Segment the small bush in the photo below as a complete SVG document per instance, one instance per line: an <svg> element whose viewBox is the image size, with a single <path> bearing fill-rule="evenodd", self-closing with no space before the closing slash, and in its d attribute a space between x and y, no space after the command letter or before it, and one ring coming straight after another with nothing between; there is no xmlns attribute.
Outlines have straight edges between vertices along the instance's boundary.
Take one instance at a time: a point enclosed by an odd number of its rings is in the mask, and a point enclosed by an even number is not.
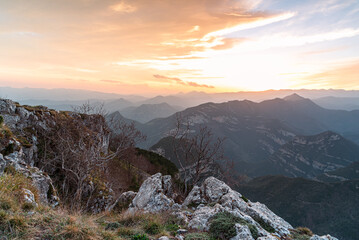
<svg viewBox="0 0 359 240"><path fill-rule="evenodd" d="M125 237L129 237L136 234L133 229L126 227L120 227L119 229L118 227L117 233L119 236L127 238Z"/></svg>
<svg viewBox="0 0 359 240"><path fill-rule="evenodd" d="M250 231L253 238L256 239L259 237L259 233L257 228L256 226L252 224L249 224L247 225Z"/></svg>
<svg viewBox="0 0 359 240"><path fill-rule="evenodd" d="M8 210L11 209L11 203L8 201L4 199L3 199L1 200L0 201L0 208L4 210Z"/></svg>
<svg viewBox="0 0 359 240"><path fill-rule="evenodd" d="M0 115L0 128L4 122L4 120L3 116Z"/></svg>
<svg viewBox="0 0 359 240"><path fill-rule="evenodd" d="M239 222L244 221L243 220L227 212L223 212L221 213L217 213L210 221L210 226L209 231L212 236L216 239L222 239L224 240L229 239L235 236L236 236L236 231L235 224Z"/></svg>
<svg viewBox="0 0 359 240"><path fill-rule="evenodd" d="M189 233L185 235L185 240L210 240L211 238L209 234L205 233Z"/></svg>
<svg viewBox="0 0 359 240"><path fill-rule="evenodd" d="M148 223L144 228L145 232L152 235L155 235L161 232L161 225L155 222L150 222L152 223Z"/></svg>
<svg viewBox="0 0 359 240"><path fill-rule="evenodd" d="M224 212L220 213L217 213L210 221L211 225L209 231L211 235L214 239L229 239L235 236L236 234L236 226L235 228L236 223L247 226L249 229L253 238L256 239L259 237L259 233L257 227L240 218L235 216L232 214L228 212Z"/></svg>
<svg viewBox="0 0 359 240"><path fill-rule="evenodd" d="M291 231L290 239L297 240L309 240L313 234L311 230L307 228L303 227L297 227L296 229L292 230Z"/></svg>
<svg viewBox="0 0 359 240"><path fill-rule="evenodd" d="M1 152L4 156L6 156L14 152L14 144L11 143L7 145Z"/></svg>
<svg viewBox="0 0 359 240"><path fill-rule="evenodd" d="M25 202L24 202L21 207L24 211L30 211L34 209L35 207L33 203Z"/></svg>
<svg viewBox="0 0 359 240"><path fill-rule="evenodd" d="M7 218L7 212L3 210L0 210L0 224L1 224L5 222Z"/></svg>
<svg viewBox="0 0 359 240"><path fill-rule="evenodd" d="M17 215L13 216L13 217L9 219L9 223L12 228L17 229L21 229L25 227L26 226L26 222L24 218L18 215Z"/></svg>
<svg viewBox="0 0 359 240"><path fill-rule="evenodd" d="M166 224L165 226L165 230L171 233L171 235L175 236L177 232L178 229L179 231L180 227L176 224Z"/></svg>
<svg viewBox="0 0 359 240"><path fill-rule="evenodd" d="M242 201L243 200L246 202L248 202L248 199L242 195L241 199L242 197Z"/></svg>
<svg viewBox="0 0 359 240"><path fill-rule="evenodd" d="M137 235L133 235L131 238L131 240L149 240L148 236L144 234L135 234Z"/></svg>
<svg viewBox="0 0 359 240"><path fill-rule="evenodd" d="M313 234L313 233L309 228L303 227L298 227L294 230L298 233L304 235L312 236Z"/></svg>
<svg viewBox="0 0 359 240"><path fill-rule="evenodd" d="M116 222L111 222L113 223L108 223L105 228L105 230L113 230L117 229L121 226L120 223Z"/></svg>
<svg viewBox="0 0 359 240"><path fill-rule="evenodd" d="M69 239L76 240L91 239L91 237L95 235L89 228L85 227L75 224L70 224L72 225L65 225L59 237L61 238L59 239Z"/></svg>

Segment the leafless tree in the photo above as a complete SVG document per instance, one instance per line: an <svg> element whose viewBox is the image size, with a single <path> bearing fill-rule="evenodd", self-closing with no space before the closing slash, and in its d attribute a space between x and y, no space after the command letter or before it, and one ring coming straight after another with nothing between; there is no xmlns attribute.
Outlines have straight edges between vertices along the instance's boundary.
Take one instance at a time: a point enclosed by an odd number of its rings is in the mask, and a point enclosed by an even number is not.
<svg viewBox="0 0 359 240"><path fill-rule="evenodd" d="M79 113L59 113L53 117L52 122L47 128L38 127L37 131L41 140L38 165L52 176L56 183L60 191L62 197L73 210L82 210L91 199L91 195L95 192L97 186L96 183L103 184L103 175L107 172L107 163L115 158L124 158L128 152L134 149L137 141L143 137L133 124L126 124L120 121L107 123L104 116L102 108L92 108L88 103L78 108ZM88 115L88 113L94 113L96 110L95 114Z"/></svg>
<svg viewBox="0 0 359 240"><path fill-rule="evenodd" d="M90 101L86 101L86 102L79 106L73 106L72 109L73 112L81 114L94 115L98 115L105 116L109 113L108 112L105 108L105 104L102 102L97 103L95 104L91 104Z"/></svg>
<svg viewBox="0 0 359 240"><path fill-rule="evenodd" d="M176 116L176 128L170 132L170 134L172 141L173 152L182 172L185 185L184 193L188 193L188 185L190 181L194 185L198 183L204 173L215 170L214 167L218 167L218 163L224 159L223 147L224 139L222 138L215 138L211 130L206 126L202 125L195 129L193 127L193 123L188 120L184 120L178 113Z"/></svg>

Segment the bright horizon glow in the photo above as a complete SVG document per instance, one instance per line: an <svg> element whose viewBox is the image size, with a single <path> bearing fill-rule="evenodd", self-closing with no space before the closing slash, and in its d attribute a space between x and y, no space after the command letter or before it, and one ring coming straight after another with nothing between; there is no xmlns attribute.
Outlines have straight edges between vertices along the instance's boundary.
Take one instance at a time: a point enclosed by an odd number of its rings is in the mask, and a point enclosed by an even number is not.
<svg viewBox="0 0 359 240"><path fill-rule="evenodd" d="M349 0L291 1L209 0L201 1L191 0L183 2L171 0L166 3L160 0L87 0L65 1L55 0L51 2L39 0L30 1L20 0L18 1L0 1L0 86L23 87L69 88L128 94L152 95L194 91L213 92L257 91L273 89L322 89L337 88L350 90L359 89L359 1Z"/></svg>

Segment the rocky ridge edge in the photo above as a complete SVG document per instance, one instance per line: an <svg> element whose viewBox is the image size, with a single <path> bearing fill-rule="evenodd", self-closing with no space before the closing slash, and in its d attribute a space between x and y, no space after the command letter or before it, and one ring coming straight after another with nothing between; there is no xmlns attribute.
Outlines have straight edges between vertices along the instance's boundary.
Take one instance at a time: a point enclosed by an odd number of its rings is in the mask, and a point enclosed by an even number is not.
<svg viewBox="0 0 359 240"><path fill-rule="evenodd" d="M175 195L172 189L172 181L171 176L163 176L159 172L144 181L137 193L131 192L125 192L119 197L120 201L124 201L131 202L127 211L132 212L140 211L151 212L170 211L174 215L183 220L189 229L204 231L208 231L211 218L218 213L223 212L228 212L250 224L254 225L258 230L259 237L256 240L271 240L286 239L290 235L293 228L290 224L267 208L267 206L258 202L252 202L243 197L241 194L233 190L226 184L222 181L212 177L207 178L200 186L195 186L185 199L182 204L175 203L173 199ZM246 225L242 225L238 223L236 226L237 235L230 240L236 240L245 239L250 240L254 239ZM329 235L323 236L314 235L309 240L339 240ZM263 225L269 226L275 230L271 233L264 229Z"/></svg>

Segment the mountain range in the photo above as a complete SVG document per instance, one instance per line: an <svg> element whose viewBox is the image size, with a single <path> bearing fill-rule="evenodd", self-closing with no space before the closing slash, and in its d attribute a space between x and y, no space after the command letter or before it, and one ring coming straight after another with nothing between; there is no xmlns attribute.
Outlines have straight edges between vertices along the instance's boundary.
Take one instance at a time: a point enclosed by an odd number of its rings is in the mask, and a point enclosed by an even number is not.
<svg viewBox="0 0 359 240"><path fill-rule="evenodd" d="M292 177L297 177L314 178L319 175L349 166L352 163L359 161L359 146L344 138L340 135L330 131L327 131L320 134L311 136L297 136L292 140L280 147L280 149L270 156L268 160L265 161L254 170L254 175L260 176L277 174Z"/></svg>
<svg viewBox="0 0 359 240"><path fill-rule="evenodd" d="M353 110L358 108L359 91L355 90L350 91L334 89L322 90L309 90L305 89L289 90L272 90L252 92L229 92L217 93L193 92L173 94L172 95L146 96L110 93L85 90L73 89L56 89L34 88L22 88L0 87L0 96L4 98L9 98L22 104L37 105L43 105L47 106L50 104L53 106L63 107L64 101L66 107L76 105L80 102L87 102L88 100L101 102L114 101L119 99L123 99L130 102L135 106L146 104L152 104L167 103L170 105L179 106L183 108L193 107L204 103L211 102L218 103L235 100L249 100L257 102L269 99L280 98L296 93L304 97L309 98L319 105L326 108L333 109ZM68 110L66 109L58 109L54 108L58 110ZM121 109L117 108L115 111Z"/></svg>
<svg viewBox="0 0 359 240"><path fill-rule="evenodd" d="M120 112L124 117L143 123L145 123L151 120L158 118L164 118L169 116L183 109L184 108L180 107L172 106L167 103L161 102L163 103L153 104L143 104L139 106L131 106L120 110Z"/></svg>
<svg viewBox="0 0 359 240"><path fill-rule="evenodd" d="M302 176L312 178L325 172L344 167L357 160L359 137L359 111L331 110L322 108L310 100L294 94L281 99L278 98L257 103L246 100L242 101L233 101L222 103L207 103L178 112L185 119L191 121L194 131L203 125L209 126L216 137L222 137L226 139L224 147L225 155L235 162L235 171L252 176L264 175L270 173L278 173L290 176ZM176 115L165 118L155 119L145 124L138 125L139 129L147 136L147 142L143 144L144 147L154 149L162 149L165 154L171 152L171 146L161 139L166 138L175 125ZM266 169L261 174L261 169ZM307 162L311 164L302 164Z"/></svg>

